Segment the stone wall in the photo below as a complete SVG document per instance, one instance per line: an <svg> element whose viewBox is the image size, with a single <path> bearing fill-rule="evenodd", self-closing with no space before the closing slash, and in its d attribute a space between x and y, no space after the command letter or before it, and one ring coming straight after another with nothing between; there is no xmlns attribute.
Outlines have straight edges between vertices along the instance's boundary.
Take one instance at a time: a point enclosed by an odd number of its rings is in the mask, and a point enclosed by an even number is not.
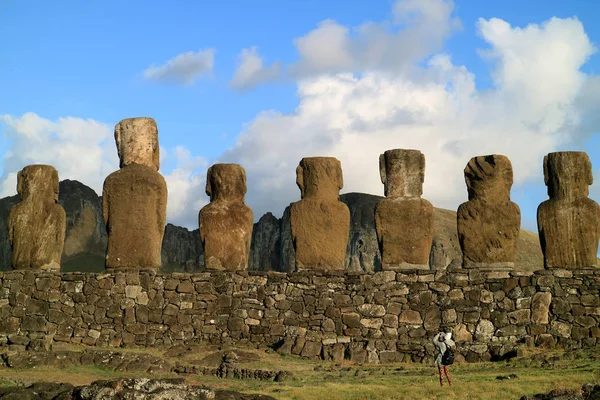
<svg viewBox="0 0 600 400"><path fill-rule="evenodd" d="M54 342L81 343L92 346L156 346L201 342L254 345L260 347L272 346L282 353L291 353L313 358L337 359L348 358L359 362L426 361L432 360L433 346L430 339L440 327L452 328L458 345L458 360L476 361L504 357L521 344L575 348L596 346L600 337L600 270L545 270L534 272L483 272L458 270L452 271L379 272L374 274L328 273L208 273L163 275L145 272L98 274L15 271L0 273L0 346L10 346L16 349L46 349Z"/></svg>

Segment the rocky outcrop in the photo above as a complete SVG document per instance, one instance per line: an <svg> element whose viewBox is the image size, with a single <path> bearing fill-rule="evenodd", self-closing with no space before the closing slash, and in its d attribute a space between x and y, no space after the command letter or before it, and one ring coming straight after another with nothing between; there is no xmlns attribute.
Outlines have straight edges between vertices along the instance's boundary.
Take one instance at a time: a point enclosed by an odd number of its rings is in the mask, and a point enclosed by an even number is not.
<svg viewBox="0 0 600 400"><path fill-rule="evenodd" d="M116 400L121 399L178 400L274 400L274 398L266 395L246 395L235 391L214 390L205 386L197 386L186 384L183 378L160 379L134 378L132 379L118 379L95 381L88 385L76 387L63 383L38 382L22 386L15 386L0 388L0 399L42 399L65 400Z"/></svg>
<svg viewBox="0 0 600 400"><path fill-rule="evenodd" d="M600 399L600 384L584 384L580 390L559 389L555 389L547 393L541 394L537 394L532 396L528 395L521 397L520 400L595 400Z"/></svg>
<svg viewBox="0 0 600 400"><path fill-rule="evenodd" d="M202 269L204 264L204 258L198 229L192 231L169 223L166 227L162 245L162 270L171 272L173 271L194 272Z"/></svg>
<svg viewBox="0 0 600 400"><path fill-rule="evenodd" d="M250 252L249 264L248 266L250 270L261 271L281 271L281 221L269 212L262 216L258 222L254 224Z"/></svg>

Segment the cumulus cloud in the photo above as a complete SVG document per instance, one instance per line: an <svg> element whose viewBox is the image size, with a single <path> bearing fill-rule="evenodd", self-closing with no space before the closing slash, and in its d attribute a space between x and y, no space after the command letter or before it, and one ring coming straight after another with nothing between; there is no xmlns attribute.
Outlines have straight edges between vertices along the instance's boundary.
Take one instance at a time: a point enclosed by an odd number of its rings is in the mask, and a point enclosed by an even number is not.
<svg viewBox="0 0 600 400"><path fill-rule="evenodd" d="M233 77L230 82L230 86L237 90L245 90L254 88L257 84L268 81L273 81L280 77L281 69L281 64L277 62L269 66L263 66L263 59L258 53L257 46L246 49L243 49L238 56L238 64Z"/></svg>
<svg viewBox="0 0 600 400"><path fill-rule="evenodd" d="M197 51L198 52L191 51L179 54L161 65L150 65L143 73L145 78L152 81L162 83L173 83L188 86L194 84L199 78L212 72L214 64L214 58L215 50L211 48Z"/></svg>
<svg viewBox="0 0 600 400"><path fill-rule="evenodd" d="M419 60L442 48L444 42L452 32L461 27L460 21L452 16L454 8L453 0L399 0L394 3L392 13L393 19L389 21L376 22L368 22L354 28L346 27L331 19L320 22L316 28L304 35L293 40L299 59L287 67L285 73L288 78L301 79L325 73L354 72L372 69L383 70L396 74L406 73ZM254 55L252 66L252 74L245 75L236 71L234 78L237 82L251 82L251 87L261 82L272 81L273 68L277 64L263 68L260 57ZM244 81L243 76L249 76Z"/></svg>
<svg viewBox="0 0 600 400"><path fill-rule="evenodd" d="M111 126L91 119L67 117L52 121L41 117L33 113L27 113L19 117L0 115L0 123L5 126L5 137L10 143L10 150L4 154L2 173L0 177L0 197L16 195L16 177L19 170L30 164L49 164L58 169L60 180L69 179L79 181L89 186L100 195L105 177L119 168L119 163ZM195 229L197 228L197 211L209 200L204 194L204 177L202 173L206 166L206 160L192 156L188 150L183 147L177 147L171 150L161 147L161 162L172 160L175 167L168 173L164 175L169 191L167 218L169 222Z"/></svg>
<svg viewBox="0 0 600 400"><path fill-rule="evenodd" d="M167 211L167 215L168 222L193 230L198 228L198 212L209 200L205 193L205 177L207 165L207 161L203 158L198 156L193 156L189 150L182 146L176 146L165 158L174 158L176 166L169 174L164 175L168 187L169 193Z"/></svg>
<svg viewBox="0 0 600 400"><path fill-rule="evenodd" d="M60 179L71 179L81 181L94 189L97 193L101 193L104 177L118 168L118 159L114 143L112 128L106 124L90 119L85 119L70 117L60 118L54 122L30 112L23 115L19 118L8 115L1 116L0 120L6 127L5 134L11 145L10 151L4 155L2 179L2 197L16 194L16 173L25 166L31 164L47 164L52 165L58 170Z"/></svg>
<svg viewBox="0 0 600 400"><path fill-rule="evenodd" d="M339 52L332 52L332 59L310 61L308 56L302 57L315 71L336 68L346 63L363 68L360 72L324 73L302 79L298 83L299 105L293 113L261 112L242 132L235 146L223 155L223 161L239 162L246 168L248 179L248 201L257 216L270 210L280 215L286 205L300 197L295 184L295 167L303 156L334 156L341 160L345 179L344 192L384 193L378 174L378 155L387 149L414 148L423 151L427 161L424 195L438 207L454 209L467 198L463 175L464 166L472 156L496 153L507 155L512 161L517 185L527 182L542 182L541 165L543 155L569 145L586 132L579 130L600 104L598 96L588 91L589 84L597 85L597 81L581 72L580 68L595 51L578 19L551 19L540 25L531 24L523 28L515 27L504 21L494 18L477 22L477 31L488 47L482 53L493 79L493 87L482 90L476 89L474 74L465 66L453 64L450 54L432 53L424 67L417 67L415 61L427 55L424 51L413 49L410 74L397 74L391 71L387 51L364 52L361 59L350 48L346 31L329 22L317 32L330 31L328 35ZM405 30L428 43L426 51L433 52L455 24L450 12L450 3L431 0L426 2L409 1L396 3L395 16L410 16ZM391 37L385 37L380 41L375 40L368 46L388 48ZM420 20L433 21L424 31L415 23ZM312 41L314 31L304 37Z"/></svg>

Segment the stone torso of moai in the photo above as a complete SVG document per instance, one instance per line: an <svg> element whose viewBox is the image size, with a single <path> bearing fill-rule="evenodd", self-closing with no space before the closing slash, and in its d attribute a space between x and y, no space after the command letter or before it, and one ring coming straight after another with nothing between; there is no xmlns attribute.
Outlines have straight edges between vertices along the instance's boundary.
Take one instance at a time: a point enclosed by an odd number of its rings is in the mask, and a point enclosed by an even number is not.
<svg viewBox="0 0 600 400"><path fill-rule="evenodd" d="M201 209L199 215L199 227L201 243L204 249L205 268L211 270L223 270L232 271L248 269L248 262L253 226L253 212L244 202L244 197L247 189L245 171L239 164L216 164L209 168L207 174L206 193L210 198L210 203Z"/></svg>
<svg viewBox="0 0 600 400"><path fill-rule="evenodd" d="M409 269L429 269L429 258L433 239L434 225L434 210L430 202L421 198L425 169L425 156L417 150L396 149L387 151L380 155L379 163L381 180L384 185L385 198L378 202L375 209L375 226L382 258L382 270Z"/></svg>
<svg viewBox="0 0 600 400"><path fill-rule="evenodd" d="M58 204L59 178L55 168L48 165L29 165L18 173L17 182L17 190L21 198L21 202L11 208L8 221L9 235L9 240L12 247L12 265L16 269L59 270L64 244L66 225L66 215L63 207Z"/></svg>
<svg viewBox="0 0 600 400"><path fill-rule="evenodd" d="M502 155L487 155L472 158L465 168L464 174L468 192L468 201L460 205L457 212L457 226L459 242L463 255L463 267L495 270L509 270L514 268L516 252L520 229L521 216L519 206L510 200L510 192L513 182L513 170L510 160Z"/></svg>
<svg viewBox="0 0 600 400"><path fill-rule="evenodd" d="M545 268L582 268L598 266L597 255L600 232L600 206L593 200L588 198L589 187L593 182L592 168L590 160L585 152L555 152L544 156L544 177L550 199L541 203L537 212L537 219L540 243L544 257Z"/></svg>
<svg viewBox="0 0 600 400"><path fill-rule="evenodd" d="M332 157L311 157L302 159L296 171L297 179L297 184L301 192L301 200L291 204L290 211L291 232L296 256L296 270L302 270L344 270L350 225L350 213L347 205L340 201L339 192L343 186L343 175L340 161Z"/></svg>
<svg viewBox="0 0 600 400"><path fill-rule="evenodd" d="M152 270L160 269L161 263L161 249L166 220L167 194L167 185L159 171L159 155L158 132L156 122L151 118L132 118L123 120L115 126L115 139L120 161L120 169L107 177L104 183L102 202L104 219L108 235L108 245L106 257L106 268L110 270L119 269Z"/></svg>

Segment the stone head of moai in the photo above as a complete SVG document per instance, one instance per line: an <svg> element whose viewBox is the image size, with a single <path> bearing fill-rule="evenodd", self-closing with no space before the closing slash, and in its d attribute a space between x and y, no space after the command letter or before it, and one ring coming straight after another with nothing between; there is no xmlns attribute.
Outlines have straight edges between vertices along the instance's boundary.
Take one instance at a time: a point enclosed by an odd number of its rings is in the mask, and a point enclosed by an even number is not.
<svg viewBox="0 0 600 400"><path fill-rule="evenodd" d="M215 164L208 169L207 174L206 193L212 201L201 209L199 215L199 233L204 252L205 268L209 270L227 270L231 271L247 269L253 226L253 214L251 209L244 204L244 197L247 188L245 171L239 164Z"/></svg>
<svg viewBox="0 0 600 400"><path fill-rule="evenodd" d="M168 191L165 179L158 171L159 163L158 129L155 121L151 118L126 118L115 125L115 139L120 161L120 169L112 173L105 179L102 198L104 219L108 235L106 262L106 269L158 269L161 265L161 247L165 228Z"/></svg>
<svg viewBox="0 0 600 400"><path fill-rule="evenodd" d="M215 164L207 170L206 194L210 197L210 201L244 201L244 197L247 191L246 176L244 168L237 164Z"/></svg>
<svg viewBox="0 0 600 400"><path fill-rule="evenodd" d="M344 270L349 236L350 220L350 213L347 205L340 201L339 192L343 186L343 175L340 161L332 157L309 157L301 160L296 171L297 178L296 182L301 192L301 200L290 205L290 225L295 253L297 270Z"/></svg>
<svg viewBox="0 0 600 400"><path fill-rule="evenodd" d="M20 196L22 202L35 201L50 201L58 204L59 182L58 171L53 167L49 165L39 165L31 165L27 166L20 171L17 176L17 191Z"/></svg>
<svg viewBox="0 0 600 400"><path fill-rule="evenodd" d="M544 264L546 268L571 268L594 267L598 265L597 253L600 236L600 206L593 200L588 198L589 187L593 182L591 162L585 152L554 152L544 156L544 179L547 186L550 199L542 202L538 208L537 217L539 236L541 246L544 257Z"/></svg>
<svg viewBox="0 0 600 400"><path fill-rule="evenodd" d="M12 246L13 253L12 264L15 269L59 269L64 243L66 227L66 215L64 209L58 203L59 182L58 173L54 167L47 165L29 165L19 172L17 178L17 191L21 198L21 202L13 207L10 212L8 221L9 235L9 241Z"/></svg>
<svg viewBox="0 0 600 400"><path fill-rule="evenodd" d="M386 197L420 197L423 192L423 185L425 173L425 156L418 150L401 149L387 150L379 157L379 165L381 180L384 185L384 192Z"/></svg>
<svg viewBox="0 0 600 400"><path fill-rule="evenodd" d="M510 200L510 192L513 181L513 170L510 160L504 155L486 155L471 158L464 170L465 181L467 186L469 201L460 205L457 211L457 228L459 243L462 251L464 268L475 268L489 270L508 270L513 268L515 260L520 228L521 215L518 205Z"/></svg>
<svg viewBox="0 0 600 400"><path fill-rule="evenodd" d="M511 163L507 156L494 154L474 157L469 161L464 170L465 181L467 186L469 200L480 200L488 202L503 202L510 201L510 192L513 182L513 171Z"/></svg>
<svg viewBox="0 0 600 400"><path fill-rule="evenodd" d="M544 158L543 164L544 170L544 180L547 187L550 199L562 200L588 196L589 192L589 187L593 182L592 166L588 156L585 152L555 152L547 154Z"/></svg>
<svg viewBox="0 0 600 400"><path fill-rule="evenodd" d="M157 125L154 119L146 117L130 118L120 121L115 127L114 134L120 162L120 168L133 164L144 165L153 168L158 172L160 165L160 157L158 139L158 130Z"/></svg>
<svg viewBox="0 0 600 400"><path fill-rule="evenodd" d="M301 199L339 200L339 192L343 187L343 175L340 161L332 157L308 157L301 160L299 165L296 170L296 182L301 192Z"/></svg>

